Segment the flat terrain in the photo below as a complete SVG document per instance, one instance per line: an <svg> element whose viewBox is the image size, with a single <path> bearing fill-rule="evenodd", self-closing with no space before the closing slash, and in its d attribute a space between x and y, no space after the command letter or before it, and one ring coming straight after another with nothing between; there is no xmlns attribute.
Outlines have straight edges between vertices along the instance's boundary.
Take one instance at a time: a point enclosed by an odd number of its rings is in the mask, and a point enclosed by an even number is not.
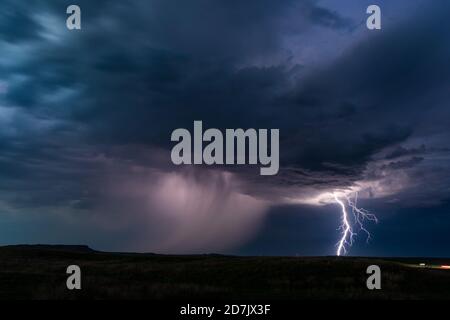
<svg viewBox="0 0 450 320"><path fill-rule="evenodd" d="M185 256L96 252L84 246L9 246L0 248L0 299L175 299L179 300L262 299L420 299L450 299L450 270L439 269L440 265L450 264L450 259L408 259L314 257L244 257L213 255L199 255ZM79 265L82 271L82 290L66 290L66 267L72 264ZM366 288L366 267L372 264L380 265L382 273L382 289L371 291ZM419 263L426 262L426 267L419 267Z"/></svg>

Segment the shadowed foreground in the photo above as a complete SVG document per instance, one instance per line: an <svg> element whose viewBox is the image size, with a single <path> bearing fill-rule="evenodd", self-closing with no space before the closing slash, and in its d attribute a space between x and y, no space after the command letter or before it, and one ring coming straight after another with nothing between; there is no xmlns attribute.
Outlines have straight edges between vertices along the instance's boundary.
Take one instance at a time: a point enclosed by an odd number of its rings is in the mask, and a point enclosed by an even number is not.
<svg viewBox="0 0 450 320"><path fill-rule="evenodd" d="M444 259L399 259L315 257L300 258L294 257L240 257L213 255L176 256L170 255L110 253L96 252L84 246L9 246L0 248L0 299L181 299L185 300L206 299L346 299L450 299L450 270L442 270L418 267L419 263L424 262L437 265L450 263ZM372 264L380 265L382 273L382 290L369 291L366 287L366 267ZM72 264L79 265L82 271L82 290L66 290L66 267Z"/></svg>

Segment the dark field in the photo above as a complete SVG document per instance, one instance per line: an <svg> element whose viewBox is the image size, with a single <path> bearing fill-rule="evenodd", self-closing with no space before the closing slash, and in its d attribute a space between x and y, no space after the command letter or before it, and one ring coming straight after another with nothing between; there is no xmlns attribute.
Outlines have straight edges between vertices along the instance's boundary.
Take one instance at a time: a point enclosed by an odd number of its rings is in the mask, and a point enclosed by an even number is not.
<svg viewBox="0 0 450 320"><path fill-rule="evenodd" d="M450 299L450 270L446 270L418 267L421 262L434 265L449 264L449 259L405 259L313 257L243 257L211 255L176 256L166 255L109 253L97 252L82 246L9 246L0 248L0 299L174 299L178 300L267 299L273 300L312 299ZM82 290L69 291L66 287L66 267L72 264L80 265L82 272ZM372 264L380 265L382 274L382 289L370 291L366 287L366 267Z"/></svg>

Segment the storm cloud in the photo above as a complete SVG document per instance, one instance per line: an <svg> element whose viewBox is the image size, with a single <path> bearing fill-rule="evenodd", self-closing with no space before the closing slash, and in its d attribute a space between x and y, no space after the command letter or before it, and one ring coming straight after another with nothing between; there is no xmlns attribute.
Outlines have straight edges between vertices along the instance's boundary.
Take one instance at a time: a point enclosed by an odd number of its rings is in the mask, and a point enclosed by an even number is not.
<svg viewBox="0 0 450 320"><path fill-rule="evenodd" d="M102 249L171 252L221 251L238 246L256 234L268 213L284 205L327 205L314 200L323 193L350 189L359 191L362 199L395 206L431 206L447 202L450 179L448 142L450 138L449 122L450 40L443 27L450 14L450 5L444 1L429 3L417 2L407 11L392 8L390 14L398 18L379 32L369 32L361 22L365 15L354 15L354 7L347 0L339 10L322 1L170 1L164 0L118 2L96 1L78 1L83 17L81 31L69 31L65 27L67 1L28 1L22 4L7 0L0 3L0 151L0 214L7 219L48 221L66 230L69 241L82 239ZM274 177L260 177L250 167L176 167L170 164L170 133L177 128L191 128L194 120L202 120L207 128L280 128L280 173ZM64 242L64 237L36 222L36 242L46 233L51 241ZM1 242L22 241L20 237L5 236Z"/></svg>

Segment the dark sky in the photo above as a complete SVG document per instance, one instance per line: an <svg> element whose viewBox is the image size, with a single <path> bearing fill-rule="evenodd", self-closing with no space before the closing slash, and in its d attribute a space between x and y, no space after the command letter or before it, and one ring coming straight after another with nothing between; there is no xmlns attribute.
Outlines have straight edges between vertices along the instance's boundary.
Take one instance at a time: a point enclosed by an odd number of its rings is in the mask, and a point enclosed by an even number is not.
<svg viewBox="0 0 450 320"><path fill-rule="evenodd" d="M360 206L377 215L379 224L366 224L373 237L367 244L362 233L348 253L352 255L450 256L450 34L448 25L450 3L445 0L350 1L312 0L189 0L73 1L1 0L0 13L0 244L29 243L87 244L100 250L192 253L199 252L270 255L334 255L339 237L340 209L329 197L334 192L352 196L357 192ZM275 176L260 176L255 168L239 167L172 166L170 159L170 133L177 128L192 128L194 120L201 120L207 128L280 128L280 172ZM70 31L65 28L66 6L78 3L82 12L82 30ZM376 3L382 8L382 30L369 31L365 25L366 7Z"/></svg>

